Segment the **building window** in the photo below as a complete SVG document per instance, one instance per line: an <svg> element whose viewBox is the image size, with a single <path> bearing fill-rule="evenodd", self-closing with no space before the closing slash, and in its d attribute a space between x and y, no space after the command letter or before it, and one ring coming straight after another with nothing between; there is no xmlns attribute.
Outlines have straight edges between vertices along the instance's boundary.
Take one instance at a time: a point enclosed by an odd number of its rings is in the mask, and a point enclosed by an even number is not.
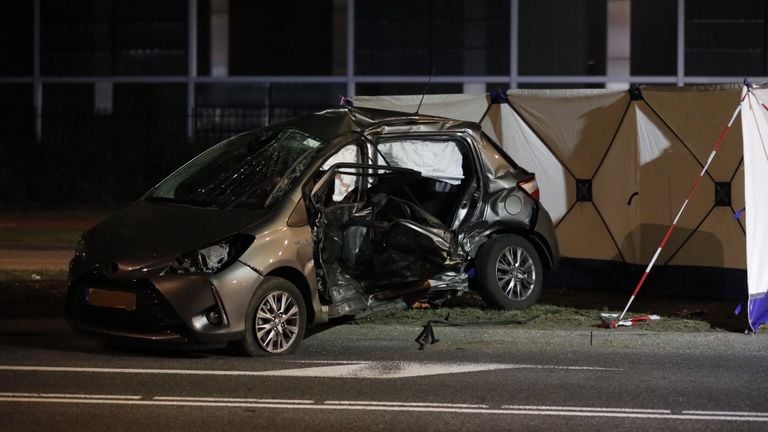
<svg viewBox="0 0 768 432"><path fill-rule="evenodd" d="M668 0L634 0L631 5L631 75L668 76L677 74L677 2Z"/></svg>
<svg viewBox="0 0 768 432"><path fill-rule="evenodd" d="M434 75L505 75L509 73L509 0L479 0L468 2L457 0L365 0L356 2L355 31L355 72L361 75L428 75L434 71Z"/></svg>
<svg viewBox="0 0 768 432"><path fill-rule="evenodd" d="M109 0L85 0L64 2L50 0L41 2L41 70L43 75L55 76L154 75L185 75L187 70L187 2L159 2L151 0L133 0L129 2Z"/></svg>
<svg viewBox="0 0 768 432"><path fill-rule="evenodd" d="M604 75L606 70L606 33L607 9L605 0L541 0L537 1L521 1L519 8L519 71L521 75Z"/></svg>
<svg viewBox="0 0 768 432"><path fill-rule="evenodd" d="M714 0L686 1L685 18L685 75L714 76L763 76L767 74L766 41L768 37L768 30L766 26L767 0L736 0L725 2Z"/></svg>
<svg viewBox="0 0 768 432"><path fill-rule="evenodd" d="M334 61L333 44L333 2L329 0L315 0L310 2L231 0L229 12L230 35L229 40L229 71L231 75L332 75Z"/></svg>
<svg viewBox="0 0 768 432"><path fill-rule="evenodd" d="M27 76L33 74L33 25L32 21L33 11L33 1L17 1L13 2L4 2L3 10L0 14L0 50L3 54L3 59L0 63L0 76Z"/></svg>

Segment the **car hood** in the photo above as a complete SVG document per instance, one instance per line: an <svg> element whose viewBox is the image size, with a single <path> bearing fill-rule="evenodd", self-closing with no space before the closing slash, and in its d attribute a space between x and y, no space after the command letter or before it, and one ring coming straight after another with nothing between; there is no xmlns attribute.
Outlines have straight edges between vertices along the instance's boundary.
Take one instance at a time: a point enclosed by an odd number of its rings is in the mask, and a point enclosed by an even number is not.
<svg viewBox="0 0 768 432"><path fill-rule="evenodd" d="M139 201L122 210L112 214L99 224L84 234L86 260L92 265L110 265L115 262L121 271L158 268L165 265L180 254L204 247L210 244L242 231L265 217L270 212L253 210L235 209L223 210Z"/></svg>

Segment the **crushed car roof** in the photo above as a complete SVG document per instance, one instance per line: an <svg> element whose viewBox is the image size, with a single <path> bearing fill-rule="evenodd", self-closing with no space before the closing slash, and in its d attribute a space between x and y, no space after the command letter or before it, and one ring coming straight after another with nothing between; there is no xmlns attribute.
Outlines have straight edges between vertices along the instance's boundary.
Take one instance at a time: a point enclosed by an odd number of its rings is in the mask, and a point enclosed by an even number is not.
<svg viewBox="0 0 768 432"><path fill-rule="evenodd" d="M330 140L344 133L351 131L363 131L374 126L415 123L441 123L441 129L446 129L446 125L455 126L461 125L465 127L471 123L447 118L428 115L366 108L337 108L304 115L276 125L274 126L284 128L294 128L302 130L319 139Z"/></svg>

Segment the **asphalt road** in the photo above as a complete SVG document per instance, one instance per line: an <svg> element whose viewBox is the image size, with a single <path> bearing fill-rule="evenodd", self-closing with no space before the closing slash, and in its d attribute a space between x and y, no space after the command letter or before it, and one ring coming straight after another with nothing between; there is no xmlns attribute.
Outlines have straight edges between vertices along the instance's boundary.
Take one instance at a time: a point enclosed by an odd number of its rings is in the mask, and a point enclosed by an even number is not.
<svg viewBox="0 0 768 432"><path fill-rule="evenodd" d="M384 431L401 430L438 431L461 430L702 430L768 430L768 410L764 403L768 382L765 364L768 337L733 334L664 334L531 331L511 328L435 328L439 342L419 351L413 340L420 328L342 325L309 336L297 355L275 359L239 357L225 351L165 351L118 348L72 334L62 321L0 321L0 431L81 430L251 430Z"/></svg>

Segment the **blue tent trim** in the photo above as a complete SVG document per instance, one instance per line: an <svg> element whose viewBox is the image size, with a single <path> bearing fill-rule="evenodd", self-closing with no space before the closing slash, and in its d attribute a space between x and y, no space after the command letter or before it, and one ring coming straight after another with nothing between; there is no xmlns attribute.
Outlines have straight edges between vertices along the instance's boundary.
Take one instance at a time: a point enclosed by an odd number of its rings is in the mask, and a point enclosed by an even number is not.
<svg viewBox="0 0 768 432"><path fill-rule="evenodd" d="M768 323L768 293L764 293L758 297L750 298L748 304L748 313L750 326L755 333L760 325Z"/></svg>
<svg viewBox="0 0 768 432"><path fill-rule="evenodd" d="M490 92L489 97L490 95L490 100L492 104L508 104L509 101L507 95L507 91L500 88Z"/></svg>

